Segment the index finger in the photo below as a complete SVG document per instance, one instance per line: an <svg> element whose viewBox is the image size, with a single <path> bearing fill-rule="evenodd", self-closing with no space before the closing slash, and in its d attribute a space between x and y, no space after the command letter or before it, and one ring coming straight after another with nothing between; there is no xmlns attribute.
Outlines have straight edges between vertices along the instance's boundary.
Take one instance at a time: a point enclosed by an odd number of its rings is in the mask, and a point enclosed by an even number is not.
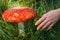
<svg viewBox="0 0 60 40"><path fill-rule="evenodd" d="M37 25L44 21L46 18L47 17L43 17L41 18L37 21L36 21L35 25Z"/></svg>

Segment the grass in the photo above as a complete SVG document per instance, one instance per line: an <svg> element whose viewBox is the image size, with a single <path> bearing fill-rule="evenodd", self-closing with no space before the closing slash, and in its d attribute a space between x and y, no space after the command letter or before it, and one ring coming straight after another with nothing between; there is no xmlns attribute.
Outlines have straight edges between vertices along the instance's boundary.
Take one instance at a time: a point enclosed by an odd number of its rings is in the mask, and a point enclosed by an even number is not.
<svg viewBox="0 0 60 40"><path fill-rule="evenodd" d="M7 4L8 3L7 0L0 0L1 3L0 3L0 40L60 40L59 36L60 37L60 28L59 25L60 25L60 23L59 23L60 21L57 22L52 29L48 31L46 29L42 31L39 30L38 31L36 30L37 26L35 26L35 23L38 19L41 18L43 14L45 14L47 12L51 10L56 9L60 7L60 1L59 0L50 0L48 1L48 0L38 0L36 1L36 0L33 1L32 0L25 0L24 3L27 2L26 5L33 8L37 11L38 16L34 19L30 21L24 22L24 25L25 25L25 34L27 35L24 37L19 36L18 31L20 31L18 30L18 26L17 23L12 24L12 23L8 23L8 22L6 22L2 19L2 14L4 12L4 10L6 10L7 9ZM23 3L23 1L20 2L18 2L22 4ZM12 0L12 2L15 2L16 0L14 1L14 0ZM36 5L36 2L38 2L38 4ZM5 5L4 3L6 3ZM11 4L10 6L12 6ZM28 4L30 4L28 5ZM4 5L3 5L4 4ZM17 5L17 4L16 4ZM25 5L25 4L24 4Z"/></svg>

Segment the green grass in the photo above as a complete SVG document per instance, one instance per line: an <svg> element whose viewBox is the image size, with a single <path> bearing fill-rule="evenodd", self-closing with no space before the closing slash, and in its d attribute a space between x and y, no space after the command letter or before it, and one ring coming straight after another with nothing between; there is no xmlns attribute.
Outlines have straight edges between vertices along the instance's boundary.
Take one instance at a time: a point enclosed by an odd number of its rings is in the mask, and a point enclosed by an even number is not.
<svg viewBox="0 0 60 40"><path fill-rule="evenodd" d="M55 24L51 30L47 31L46 29L42 31L38 30L39 31L36 30L37 26L35 26L35 22L40 18L41 18L42 15L51 10L56 9L60 7L60 1L58 0L37 0L37 2L40 4L36 5L35 6L36 1L36 0L34 0L32 3L32 0L26 0L23 2L24 1L19 2L20 4L27 2L26 5L33 8L37 11L38 16L34 19L29 21L24 22L25 28L25 35L27 36L23 37L19 36L18 32L19 32L17 23L12 24L12 23L5 22L2 18L2 13L5 12L3 11L7 9L8 5L7 6L8 2L4 0L0 0L0 40L60 40L59 36L60 38L60 27L59 27L60 25L60 21L59 21ZM12 0L12 2L15 2L17 0ZM12 6L11 4L10 6ZM5 3L5 4L4 5L4 3ZM16 3L16 5L17 5L17 4ZM26 4L24 4L24 5L25 5Z"/></svg>

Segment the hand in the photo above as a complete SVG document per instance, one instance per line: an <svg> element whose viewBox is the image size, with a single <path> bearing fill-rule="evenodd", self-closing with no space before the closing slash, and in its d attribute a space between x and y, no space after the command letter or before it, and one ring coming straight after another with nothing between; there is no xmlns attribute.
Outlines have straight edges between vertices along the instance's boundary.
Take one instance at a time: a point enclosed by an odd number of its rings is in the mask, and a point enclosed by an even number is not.
<svg viewBox="0 0 60 40"><path fill-rule="evenodd" d="M39 19L35 24L36 25L38 25L37 30L42 30L46 28L47 28L48 31L58 20L60 15L59 12L60 11L53 10L51 11L50 11L42 16L43 17Z"/></svg>

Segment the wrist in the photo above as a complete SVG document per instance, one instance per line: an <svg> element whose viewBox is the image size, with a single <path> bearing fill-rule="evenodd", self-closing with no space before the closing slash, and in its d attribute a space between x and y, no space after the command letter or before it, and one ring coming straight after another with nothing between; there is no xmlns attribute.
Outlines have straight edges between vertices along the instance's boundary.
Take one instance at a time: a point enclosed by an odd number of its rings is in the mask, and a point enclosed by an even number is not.
<svg viewBox="0 0 60 40"><path fill-rule="evenodd" d="M55 11L55 14L56 12L59 16L59 20L60 18L60 8L58 9L53 10Z"/></svg>
<svg viewBox="0 0 60 40"><path fill-rule="evenodd" d="M60 8L55 10L59 15L60 17Z"/></svg>

